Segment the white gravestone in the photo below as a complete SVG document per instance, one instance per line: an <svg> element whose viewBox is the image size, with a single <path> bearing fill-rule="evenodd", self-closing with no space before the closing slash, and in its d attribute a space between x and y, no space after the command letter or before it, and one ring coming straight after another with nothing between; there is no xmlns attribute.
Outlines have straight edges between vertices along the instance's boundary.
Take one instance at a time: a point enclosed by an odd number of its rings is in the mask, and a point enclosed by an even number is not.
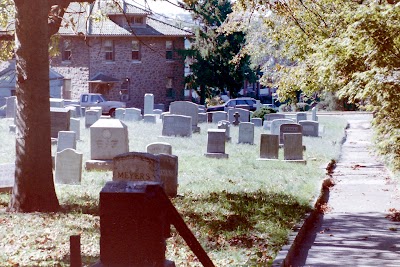
<svg viewBox="0 0 400 267"><path fill-rule="evenodd" d="M212 122L214 123L218 123L220 121L225 120L225 122L228 118L228 113L224 111L215 111L217 112L212 112Z"/></svg>
<svg viewBox="0 0 400 267"><path fill-rule="evenodd" d="M80 118L70 118L70 129L68 130L75 132L76 136L76 140L80 140L80 127L81 122Z"/></svg>
<svg viewBox="0 0 400 267"><path fill-rule="evenodd" d="M192 135L192 125L191 120L193 119L189 116L177 115L164 115L163 118L163 122L162 135L165 136L174 136L191 137Z"/></svg>
<svg viewBox="0 0 400 267"><path fill-rule="evenodd" d="M76 133L73 131L59 131L58 133L57 152L59 152L69 148L74 149L76 149Z"/></svg>
<svg viewBox="0 0 400 267"><path fill-rule="evenodd" d="M254 124L249 122L241 122L239 125L239 132L238 143L253 144L254 144Z"/></svg>
<svg viewBox="0 0 400 267"><path fill-rule="evenodd" d="M50 107L63 108L64 108L64 99L54 98L50 98Z"/></svg>
<svg viewBox="0 0 400 267"><path fill-rule="evenodd" d="M145 114L143 117L143 122L147 123L151 123L156 124L157 118L158 115L156 114Z"/></svg>
<svg viewBox="0 0 400 267"><path fill-rule="evenodd" d="M260 118L251 118L250 122L254 123L254 126L257 127L262 127L262 119Z"/></svg>
<svg viewBox="0 0 400 267"><path fill-rule="evenodd" d="M146 93L144 97L144 115L148 114L152 114L154 107L154 95L149 93Z"/></svg>
<svg viewBox="0 0 400 267"><path fill-rule="evenodd" d="M189 116L193 119L191 121L192 125L192 128L193 132L200 132L200 128L198 126L198 105L192 102L186 101L175 101L170 104L169 110L170 114L180 115Z"/></svg>
<svg viewBox="0 0 400 267"><path fill-rule="evenodd" d="M225 133L225 129L209 129L208 132L207 153L205 153L206 158L207 157L216 158L228 158L228 154L225 153L225 138L226 140Z"/></svg>
<svg viewBox="0 0 400 267"><path fill-rule="evenodd" d="M312 116L311 120L314 121L318 121L318 118L317 113L318 109L317 107L313 107L312 110Z"/></svg>
<svg viewBox="0 0 400 267"><path fill-rule="evenodd" d="M171 144L163 142L154 142L156 143L152 143L146 146L146 149L147 153L156 154L166 154L171 155L172 153L172 148Z"/></svg>
<svg viewBox="0 0 400 267"><path fill-rule="evenodd" d="M129 152L128 129L126 125L119 120L115 119L100 119L90 127L90 131L91 157L92 160L110 160L117 155Z"/></svg>
<svg viewBox="0 0 400 267"><path fill-rule="evenodd" d="M85 115L85 127L88 128L100 119L102 113L97 110L89 109L90 110L86 110Z"/></svg>
<svg viewBox="0 0 400 267"><path fill-rule="evenodd" d="M57 153L55 163L55 182L58 184L81 184L82 168L82 162L83 154L78 152L73 149L65 149Z"/></svg>
<svg viewBox="0 0 400 267"><path fill-rule="evenodd" d="M125 113L124 120L127 121L138 121L142 120L142 118L141 109L135 108L127 108L125 109Z"/></svg>
<svg viewBox="0 0 400 267"><path fill-rule="evenodd" d="M124 120L125 112L125 108L117 108L115 111L115 119Z"/></svg>
<svg viewBox="0 0 400 267"><path fill-rule="evenodd" d="M270 128L271 134L280 135L280 126L283 124L292 124L293 122L292 120L286 119L276 119L272 121L271 124Z"/></svg>
<svg viewBox="0 0 400 267"><path fill-rule="evenodd" d="M230 122L225 120L222 120L218 122L218 129L224 129L225 131L226 141L230 141L231 140L230 133L230 127L231 123Z"/></svg>

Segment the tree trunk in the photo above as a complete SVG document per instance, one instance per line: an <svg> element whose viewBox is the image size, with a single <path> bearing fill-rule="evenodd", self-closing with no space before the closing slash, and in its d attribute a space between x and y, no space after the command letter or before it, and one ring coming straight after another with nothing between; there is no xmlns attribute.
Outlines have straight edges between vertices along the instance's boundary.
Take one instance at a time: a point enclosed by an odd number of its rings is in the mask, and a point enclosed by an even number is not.
<svg viewBox="0 0 400 267"><path fill-rule="evenodd" d="M16 52L16 71L17 75L16 84L17 108L16 124L17 128L16 135L16 165L15 182L9 207L10 211L26 212L39 211L43 212L56 211L60 206L55 191L52 169L50 125L49 80L49 55L48 51L49 39L48 17L49 7L48 0L37 0L33 2L25 0L14 0L16 11L16 36L15 40Z"/></svg>

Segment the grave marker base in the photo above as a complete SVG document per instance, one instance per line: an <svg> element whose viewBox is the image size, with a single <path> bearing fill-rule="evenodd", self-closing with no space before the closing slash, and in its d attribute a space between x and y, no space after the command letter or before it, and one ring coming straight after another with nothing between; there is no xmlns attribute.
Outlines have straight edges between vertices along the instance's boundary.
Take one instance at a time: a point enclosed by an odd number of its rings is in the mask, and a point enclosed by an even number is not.
<svg viewBox="0 0 400 267"><path fill-rule="evenodd" d="M295 163L300 163L306 165L307 163L307 161L305 160L283 160L284 162Z"/></svg>
<svg viewBox="0 0 400 267"><path fill-rule="evenodd" d="M113 169L113 160L89 160L85 162L85 169L88 171L112 171Z"/></svg>
<svg viewBox="0 0 400 267"><path fill-rule="evenodd" d="M229 158L229 154L223 153L205 153L204 155L209 158L215 158L220 159L225 158Z"/></svg>
<svg viewBox="0 0 400 267"><path fill-rule="evenodd" d="M279 159L267 158L257 158L258 161L281 161Z"/></svg>

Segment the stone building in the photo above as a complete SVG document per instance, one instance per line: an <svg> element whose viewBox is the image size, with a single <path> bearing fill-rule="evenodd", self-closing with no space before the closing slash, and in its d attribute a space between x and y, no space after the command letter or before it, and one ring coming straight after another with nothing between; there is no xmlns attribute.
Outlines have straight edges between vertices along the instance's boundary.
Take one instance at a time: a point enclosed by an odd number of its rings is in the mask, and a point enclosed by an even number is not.
<svg viewBox="0 0 400 267"><path fill-rule="evenodd" d="M78 99L82 92L98 92L103 94L111 100L117 100L126 102L128 107L143 108L145 93L153 93L155 98L155 103L161 103L168 107L170 102L183 99L184 83L184 59L178 55L177 51L184 48L184 41L191 33L153 18L150 12L137 7L125 0L119 1L119 5L112 5L110 0L97 0L93 4L77 3L71 3L64 17L66 21L59 31L59 55L51 59L51 67L65 78L63 93L64 98Z"/></svg>

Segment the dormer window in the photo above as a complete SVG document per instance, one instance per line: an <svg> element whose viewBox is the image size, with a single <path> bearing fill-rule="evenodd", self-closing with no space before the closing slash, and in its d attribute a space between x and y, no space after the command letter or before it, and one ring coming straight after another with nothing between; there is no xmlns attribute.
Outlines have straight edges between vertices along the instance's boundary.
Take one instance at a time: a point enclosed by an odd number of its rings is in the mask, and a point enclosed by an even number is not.
<svg viewBox="0 0 400 267"><path fill-rule="evenodd" d="M144 18L142 17L131 17L130 20L130 24L133 25L137 25L135 26L142 25L144 24Z"/></svg>

